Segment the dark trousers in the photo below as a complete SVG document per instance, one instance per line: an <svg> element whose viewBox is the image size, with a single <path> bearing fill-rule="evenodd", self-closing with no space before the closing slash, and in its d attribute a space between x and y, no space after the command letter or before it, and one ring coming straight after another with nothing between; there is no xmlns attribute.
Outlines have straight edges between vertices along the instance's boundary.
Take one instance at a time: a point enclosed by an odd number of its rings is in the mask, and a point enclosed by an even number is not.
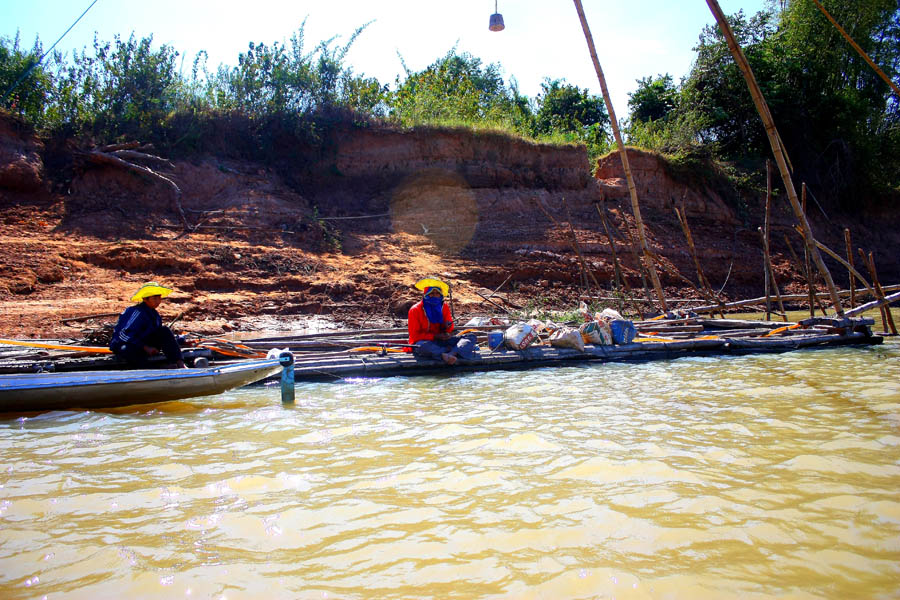
<svg viewBox="0 0 900 600"><path fill-rule="evenodd" d="M115 354L126 361L130 367L145 368L150 365L149 357L143 349L144 345L160 349L169 362L175 363L183 360L182 351L169 327L161 326L154 330L138 345L126 345L115 349Z"/></svg>
<svg viewBox="0 0 900 600"><path fill-rule="evenodd" d="M457 336L452 337L447 340L436 340L432 341L426 340L422 340L416 343L413 352L414 356L432 359L441 359L441 355L445 353L452 353L464 359L468 360L474 358L477 351L476 339L474 335L470 334L461 337Z"/></svg>

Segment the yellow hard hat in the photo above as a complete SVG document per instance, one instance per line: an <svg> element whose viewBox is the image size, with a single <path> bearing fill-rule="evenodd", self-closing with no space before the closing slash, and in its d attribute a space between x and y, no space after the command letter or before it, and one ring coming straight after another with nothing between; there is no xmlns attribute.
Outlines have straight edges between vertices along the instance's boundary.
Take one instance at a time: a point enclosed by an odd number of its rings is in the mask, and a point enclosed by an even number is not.
<svg viewBox="0 0 900 600"><path fill-rule="evenodd" d="M435 278L426 278L419 281L415 284L416 288L424 293L429 287L436 287L440 289L442 294L444 297L448 296L449 290L449 284Z"/></svg>
<svg viewBox="0 0 900 600"><path fill-rule="evenodd" d="M166 297L172 293L171 289L161 286L154 282L150 282L145 284L132 296L131 301L134 302L140 302L145 298L158 295L162 297Z"/></svg>

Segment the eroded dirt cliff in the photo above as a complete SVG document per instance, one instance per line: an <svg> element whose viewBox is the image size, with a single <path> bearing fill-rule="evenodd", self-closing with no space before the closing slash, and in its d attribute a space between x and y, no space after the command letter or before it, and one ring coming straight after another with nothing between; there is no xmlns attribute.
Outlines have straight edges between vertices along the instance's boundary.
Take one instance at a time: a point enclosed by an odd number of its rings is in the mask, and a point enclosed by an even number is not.
<svg viewBox="0 0 900 600"><path fill-rule="evenodd" d="M66 321L74 317L119 313L136 287L153 280L177 289L161 311L186 331L212 334L230 330L301 329L322 319L353 326L400 325L415 295L412 285L420 276L438 275L452 283L455 312L462 317L522 307L574 307L585 288L579 250L594 278L608 290L613 278L612 252L599 215L604 210L613 228L617 253L633 286L641 286L626 233L633 220L618 155L602 158L594 176L584 148L540 145L499 135L459 130L400 131L369 128L335 130L316 152L285 146L278 166L205 154L152 167L179 187L180 197L158 179L90 161L89 149L72 144L56 149L49 169L43 145L24 127L11 119L0 119L0 336L78 337L82 331L112 318ZM694 267L673 209L684 206L708 279L729 298L757 295L762 291L762 256L756 227L761 223L760 197L739 197L701 178L680 176L654 154L629 150L650 244L667 263L695 281ZM813 214L818 235L842 249L844 225L850 227L857 243L874 251L884 279L897 280L897 233L885 215L876 226L835 215ZM801 247L784 200L773 208L776 271L784 289L799 289L799 276L782 238L787 232L796 251ZM682 280L663 271L661 275L668 296L697 296ZM179 204L190 229L186 232L179 216Z"/></svg>

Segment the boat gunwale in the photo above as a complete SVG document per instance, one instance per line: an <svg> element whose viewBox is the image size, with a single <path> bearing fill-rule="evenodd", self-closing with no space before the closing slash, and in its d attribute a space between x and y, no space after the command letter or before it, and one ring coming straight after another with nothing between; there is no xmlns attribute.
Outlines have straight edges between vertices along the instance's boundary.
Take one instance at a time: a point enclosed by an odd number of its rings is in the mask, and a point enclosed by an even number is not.
<svg viewBox="0 0 900 600"><path fill-rule="evenodd" d="M51 389L55 387L85 387L105 385L115 385L142 382L192 380L207 378L239 372L259 370L281 366L278 359L261 360L217 365L206 368L172 369L151 369L129 370L54 372L10 374L0 374L0 392L10 392L27 389Z"/></svg>

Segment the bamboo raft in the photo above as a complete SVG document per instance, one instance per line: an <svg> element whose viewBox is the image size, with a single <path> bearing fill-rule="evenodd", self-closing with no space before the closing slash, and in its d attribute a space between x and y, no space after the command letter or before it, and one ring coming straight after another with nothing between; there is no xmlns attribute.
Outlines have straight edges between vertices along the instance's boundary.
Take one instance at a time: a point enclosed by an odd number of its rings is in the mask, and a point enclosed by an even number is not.
<svg viewBox="0 0 900 600"><path fill-rule="evenodd" d="M272 337L244 340L215 348L186 349L186 357L205 359L212 366L232 364L245 359L258 359L275 349L294 353L294 381L331 381L350 378L444 374L502 369L525 369L591 362L632 362L670 359L689 356L706 356L785 352L801 349L856 345L878 345L884 338L872 333L873 318L813 317L796 323L691 317L635 322L638 335L632 343L617 345L585 345L584 353L574 349L553 347L544 340L523 350L489 349L486 343L488 331L497 330L496 326L469 328L478 338L480 350L476 358L469 360L460 359L451 367L438 360L420 358L402 350L407 347L405 329L378 329L334 332L284 337ZM123 368L113 356L22 356L20 351L0 350L0 373L95 370ZM234 351L239 349L247 355L237 360Z"/></svg>
<svg viewBox="0 0 900 600"><path fill-rule="evenodd" d="M878 345L884 338L872 334L870 327L875 322L871 319L838 319L816 318L799 323L802 329L785 330L785 323L771 322L701 319L697 329L684 331L689 325L683 324L654 327L657 332L677 328L684 338L638 337L633 343L620 345L586 345L584 352L542 344L519 351L502 348L491 351L482 345L478 357L471 360L460 359L452 368L439 360L422 359L405 352L387 352L389 345L384 343L384 351L362 354L345 349L333 350L316 350L284 340L255 343L288 348L295 353L294 377L296 381L318 381L350 378L445 374L460 372L519 369L568 365L589 362L637 362L693 356L730 355L783 352L807 348L817 348L847 345ZM759 334L762 326L767 333ZM779 334L767 335L780 329ZM691 339L713 337L717 339Z"/></svg>

